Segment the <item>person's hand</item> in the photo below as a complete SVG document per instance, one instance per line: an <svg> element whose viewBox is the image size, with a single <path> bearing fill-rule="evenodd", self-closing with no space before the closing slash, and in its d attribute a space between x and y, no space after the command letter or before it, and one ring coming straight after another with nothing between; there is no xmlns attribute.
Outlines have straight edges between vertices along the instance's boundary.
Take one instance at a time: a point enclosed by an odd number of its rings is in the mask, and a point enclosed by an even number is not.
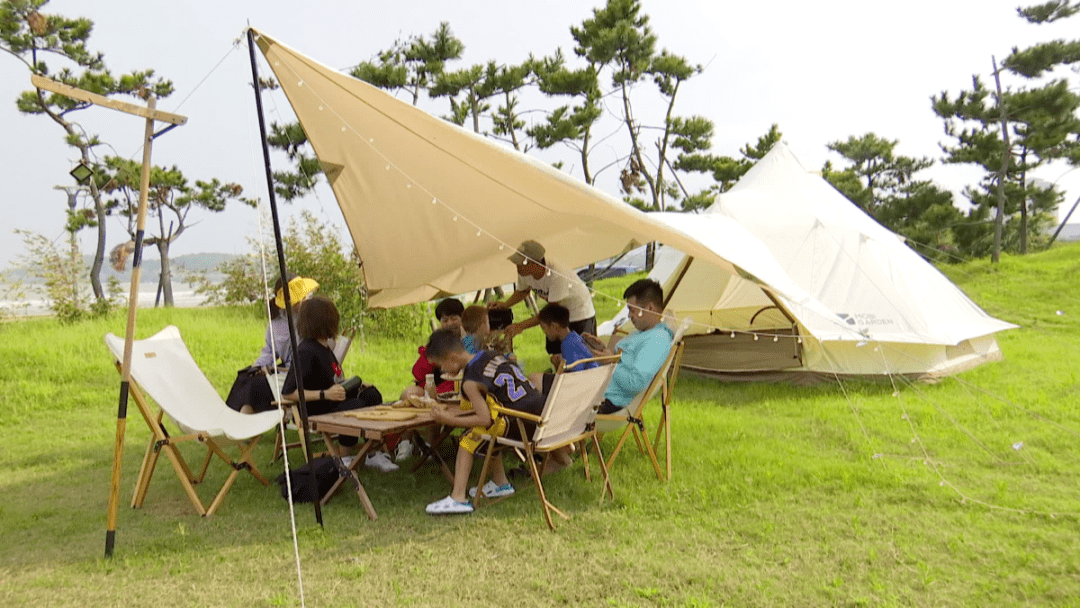
<svg viewBox="0 0 1080 608"><path fill-rule="evenodd" d="M344 401L346 398L346 392L343 386L339 384L335 384L324 391L324 396L326 400L333 401Z"/></svg>
<svg viewBox="0 0 1080 608"><path fill-rule="evenodd" d="M563 357L559 354L554 354L550 356L550 361L554 369L558 370L563 362Z"/></svg>
<svg viewBox="0 0 1080 608"><path fill-rule="evenodd" d="M516 336L520 334L523 330L521 326L517 323L513 323L506 327L503 332L508 340L512 340Z"/></svg>
<svg viewBox="0 0 1080 608"><path fill-rule="evenodd" d="M430 410L430 415L433 420L442 424L446 424L448 417L448 411L446 406L441 404L433 404Z"/></svg>
<svg viewBox="0 0 1080 608"><path fill-rule="evenodd" d="M487 308L490 310L498 310L507 308L505 302L501 301L494 301L487 304Z"/></svg>
<svg viewBox="0 0 1080 608"><path fill-rule="evenodd" d="M594 335L589 333L583 333L581 336L586 346L595 357L600 357L610 355L612 353L600 339Z"/></svg>

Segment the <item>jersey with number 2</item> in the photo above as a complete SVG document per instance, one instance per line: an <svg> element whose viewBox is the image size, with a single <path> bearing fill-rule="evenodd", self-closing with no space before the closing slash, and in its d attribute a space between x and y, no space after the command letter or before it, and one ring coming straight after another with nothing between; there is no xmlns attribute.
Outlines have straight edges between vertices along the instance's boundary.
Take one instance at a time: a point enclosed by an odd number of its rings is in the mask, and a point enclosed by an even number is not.
<svg viewBox="0 0 1080 608"><path fill-rule="evenodd" d="M481 385L486 393L504 407L537 415L542 413L545 398L529 381L521 369L501 354L493 351L484 351L474 356L464 370L463 381L474 381Z"/></svg>

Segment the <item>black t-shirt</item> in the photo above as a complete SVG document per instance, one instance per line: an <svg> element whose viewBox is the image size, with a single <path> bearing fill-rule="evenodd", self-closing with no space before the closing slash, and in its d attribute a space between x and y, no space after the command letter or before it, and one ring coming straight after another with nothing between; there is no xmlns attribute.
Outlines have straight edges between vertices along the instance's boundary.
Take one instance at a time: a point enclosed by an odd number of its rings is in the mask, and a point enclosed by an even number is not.
<svg viewBox="0 0 1080 608"><path fill-rule="evenodd" d="M483 351L473 357L464 370L463 381L474 381L481 385L485 393L491 396L504 407L537 415L542 414L545 398L528 380L526 376L518 366L508 360L505 356L494 351Z"/></svg>
<svg viewBox="0 0 1080 608"><path fill-rule="evenodd" d="M343 380L343 372L332 350L312 339L305 339L297 345L297 353L293 360L282 389L282 394L287 395L297 391L296 370L299 369L303 380L303 386L305 390L326 390Z"/></svg>

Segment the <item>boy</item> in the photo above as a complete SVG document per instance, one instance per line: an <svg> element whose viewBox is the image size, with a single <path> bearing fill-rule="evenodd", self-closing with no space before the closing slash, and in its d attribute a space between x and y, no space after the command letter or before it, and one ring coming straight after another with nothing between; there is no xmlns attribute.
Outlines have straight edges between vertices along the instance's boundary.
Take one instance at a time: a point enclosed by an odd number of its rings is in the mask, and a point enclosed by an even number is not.
<svg viewBox="0 0 1080 608"><path fill-rule="evenodd" d="M434 420L445 425L472 429L461 438L456 462L454 483L451 495L426 506L428 514L460 514L473 512L473 507L466 494L475 452L481 443L483 435L515 437L519 435L517 422L511 418L500 416L490 405L496 405L537 415L543 411L544 398L529 382L520 368L498 352L486 351L473 355L466 352L457 333L446 330L439 330L433 333L426 348L428 358L449 376L463 371L461 387L463 407L472 406L469 410L456 408L452 410L438 404L432 407L431 413ZM482 487L483 494L490 498L513 495L514 489L507 479L501 458L493 458L491 480Z"/></svg>
<svg viewBox="0 0 1080 608"><path fill-rule="evenodd" d="M490 328L487 307L479 305L473 305L464 310L461 316L461 325L466 335L461 339L467 353L476 354L484 350L490 334Z"/></svg>
<svg viewBox="0 0 1080 608"><path fill-rule="evenodd" d="M401 399L405 401L409 397L421 397L425 395L426 376L432 373L437 393L448 393L454 391L454 382L450 380L444 380L440 369L431 363L426 356L426 350L424 346L419 346L418 351L419 356L412 369L414 380L414 385L408 387L401 393ZM456 332L460 335L462 324L462 318L464 307L460 300L453 298L446 298L439 302L435 309L435 315L442 329L446 329ZM413 451L412 442L408 439L404 439L397 443L395 459L400 461L411 456Z"/></svg>
<svg viewBox="0 0 1080 608"><path fill-rule="evenodd" d="M561 353L550 356L553 364L558 371L560 360L566 367L579 360L593 357L592 353L580 335L570 328L570 314L568 308L552 302L539 311L537 318L547 340L559 343ZM548 373L534 373L529 376L530 381L546 396L550 392L550 388L554 379L554 374ZM583 364L572 370L577 371L597 367L597 362Z"/></svg>
<svg viewBox="0 0 1080 608"><path fill-rule="evenodd" d="M621 350L622 356L616 367L599 412L603 414L614 413L626 407L642 391L648 386L667 358L673 342L673 332L662 320L664 308L663 288L657 282L649 279L641 279L628 287L623 295L629 309L631 322L638 331L622 339L615 347L614 342L606 347L593 335L583 336L595 356L609 355Z"/></svg>

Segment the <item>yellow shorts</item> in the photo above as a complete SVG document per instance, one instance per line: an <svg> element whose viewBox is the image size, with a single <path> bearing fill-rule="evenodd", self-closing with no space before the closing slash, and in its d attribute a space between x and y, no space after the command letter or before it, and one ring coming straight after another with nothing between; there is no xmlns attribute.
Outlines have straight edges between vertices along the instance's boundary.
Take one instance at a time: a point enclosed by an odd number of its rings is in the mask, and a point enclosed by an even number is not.
<svg viewBox="0 0 1080 608"><path fill-rule="evenodd" d="M475 427L463 434L458 445L472 455L481 443L484 435L500 437L505 434L507 427L507 420L498 414L494 408L498 404L491 395L487 395L486 400L493 422L488 428ZM472 405L468 399L461 398L460 408L465 411L473 410Z"/></svg>
<svg viewBox="0 0 1080 608"><path fill-rule="evenodd" d="M474 427L464 434L459 442L460 448L465 450L473 455L483 441L483 436L500 437L505 434L507 426L506 418L500 417L495 420L491 426L486 428Z"/></svg>

